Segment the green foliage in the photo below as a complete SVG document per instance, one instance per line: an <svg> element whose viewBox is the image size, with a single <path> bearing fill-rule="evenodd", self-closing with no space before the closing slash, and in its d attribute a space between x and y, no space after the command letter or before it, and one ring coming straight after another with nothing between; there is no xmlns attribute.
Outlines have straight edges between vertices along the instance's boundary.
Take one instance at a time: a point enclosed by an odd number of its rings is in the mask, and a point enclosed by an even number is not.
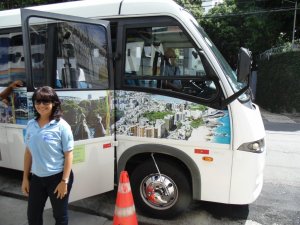
<svg viewBox="0 0 300 225"><path fill-rule="evenodd" d="M240 31L243 23L239 17L219 17L219 15L224 15L228 14L237 13L238 11L235 4L233 0L225 1L224 4L219 5L213 8L209 11L208 16L212 16L201 20L201 24L209 35L218 48L227 60L233 66L237 61L237 54L238 50L241 45L239 36L242 35Z"/></svg>
<svg viewBox="0 0 300 225"><path fill-rule="evenodd" d="M259 55L260 53L274 46L278 37L280 33L279 27L279 23L276 25L274 21L267 16L263 15L253 15L245 18L244 19L244 24L241 38L246 41L240 43L242 44L246 47L250 49L255 56Z"/></svg>
<svg viewBox="0 0 300 225"><path fill-rule="evenodd" d="M88 109L91 107L91 102L88 100L82 100L79 104L79 106L83 108Z"/></svg>
<svg viewBox="0 0 300 225"><path fill-rule="evenodd" d="M87 112L87 118L86 116L87 122L88 124L93 126L94 125L98 123L98 116L101 116L103 125L106 126L106 115L108 110L105 102L105 98L102 98L98 100L90 100L92 101L85 100L81 101L80 105L83 105L85 108Z"/></svg>
<svg viewBox="0 0 300 225"><path fill-rule="evenodd" d="M98 123L98 116L101 116L103 125L106 126L107 107L105 103L105 99L103 98L104 99L94 100L83 100L78 103L74 101L70 100L65 101L62 105L63 115L66 119L67 117L69 122L71 126L75 126L75 124L79 122L78 117L83 114L86 118L86 122L91 126L96 126L94 125Z"/></svg>
<svg viewBox="0 0 300 225"><path fill-rule="evenodd" d="M192 119L191 125L193 128L197 128L204 124L204 122L202 118L197 119L193 120Z"/></svg>
<svg viewBox="0 0 300 225"><path fill-rule="evenodd" d="M82 112L82 108L75 102L71 100L67 100L62 104L63 116L63 117L68 118L68 123L69 121L70 125L75 125L77 121L76 120L76 116L75 116L80 109Z"/></svg>
<svg viewBox="0 0 300 225"><path fill-rule="evenodd" d="M264 108L272 112L280 113L283 112L300 112L300 68L300 51L296 52L289 52L281 54L273 55L267 60L263 60L259 62L258 78L257 85L256 102Z"/></svg>
<svg viewBox="0 0 300 225"><path fill-rule="evenodd" d="M175 0L178 4L190 11L193 16L197 19L199 20L202 17L204 10L201 6L202 4L202 0Z"/></svg>
<svg viewBox="0 0 300 225"><path fill-rule="evenodd" d="M176 124L176 128L179 129L182 127L182 123L179 121L177 121Z"/></svg>
<svg viewBox="0 0 300 225"><path fill-rule="evenodd" d="M281 46L286 45L287 42L288 44L288 39L286 33L281 32L279 35L279 36L276 41L276 46Z"/></svg>
<svg viewBox="0 0 300 225"><path fill-rule="evenodd" d="M288 34L287 38L291 40L291 36L293 16L293 11L279 12L272 11L273 8L283 7L283 6L280 0L257 2L259 1L245 1L225 0L224 3L217 6L212 9L207 16L202 19L201 24L209 35L213 41L232 67L233 67L237 61L237 55L239 47L245 47L251 50L255 60L260 53L277 45L280 36L282 32Z"/></svg>
<svg viewBox="0 0 300 225"><path fill-rule="evenodd" d="M192 104L189 109L191 110L195 110L204 111L208 108L206 106L198 104Z"/></svg>
<svg viewBox="0 0 300 225"><path fill-rule="evenodd" d="M173 113L169 111L165 111L163 112L147 112L143 114L143 117L147 118L148 120L149 118L149 121L155 122L157 118L158 119L164 119L165 116Z"/></svg>

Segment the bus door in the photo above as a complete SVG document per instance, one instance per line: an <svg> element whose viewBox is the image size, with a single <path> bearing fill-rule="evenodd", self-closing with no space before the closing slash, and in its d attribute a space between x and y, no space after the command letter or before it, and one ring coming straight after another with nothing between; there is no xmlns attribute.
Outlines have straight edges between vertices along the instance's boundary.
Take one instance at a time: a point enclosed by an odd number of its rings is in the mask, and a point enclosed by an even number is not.
<svg viewBox="0 0 300 225"><path fill-rule="evenodd" d="M62 103L63 117L71 126L75 141L73 168L75 178L70 198L73 201L112 190L114 186L114 139L113 88L111 52L110 24L106 21L102 21L37 11L21 9L24 49L27 81L29 118L34 118L33 106L31 99L34 89L45 85L53 87L57 92Z"/></svg>
<svg viewBox="0 0 300 225"><path fill-rule="evenodd" d="M193 188L193 198L218 202L228 202L229 197L232 162L231 137L231 123L229 106L223 107L221 103L225 97L220 79L215 66L209 55L205 44L197 43L182 26L179 22L169 16L133 18L122 21L121 31L118 39L123 45L119 51L124 56L116 66L117 73L116 84L116 135L118 143L117 151L118 163L118 171L124 168L133 170L131 177L136 204L140 208L152 208L155 214L171 213L175 210L169 205L176 205L174 196L164 195L157 191L160 201L152 201L148 194L154 179L156 183L152 186L157 186L162 181L155 179L162 174L173 182L170 187L178 187L184 181L176 175L169 174L170 169L164 171L158 162L159 176L154 175L157 171L152 155L152 152L156 162L160 160L178 165L182 163L188 168L194 167L196 169L187 169L191 175ZM178 167L171 170L179 175L183 170ZM151 171L147 166L152 164ZM130 167L130 163L135 165Z"/></svg>

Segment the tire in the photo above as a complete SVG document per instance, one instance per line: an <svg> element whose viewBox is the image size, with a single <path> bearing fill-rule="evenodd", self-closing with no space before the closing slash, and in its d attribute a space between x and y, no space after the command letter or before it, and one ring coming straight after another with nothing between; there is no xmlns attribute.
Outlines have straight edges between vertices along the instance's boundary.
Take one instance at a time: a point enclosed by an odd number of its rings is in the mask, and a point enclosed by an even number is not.
<svg viewBox="0 0 300 225"><path fill-rule="evenodd" d="M161 160L157 159L156 161L161 174L160 178L154 163L152 160L150 160L140 164L135 168L130 177L132 190L135 204L138 210L147 215L152 217L164 219L169 219L179 215L181 213L188 207L192 199L190 183L180 166L171 161Z"/></svg>

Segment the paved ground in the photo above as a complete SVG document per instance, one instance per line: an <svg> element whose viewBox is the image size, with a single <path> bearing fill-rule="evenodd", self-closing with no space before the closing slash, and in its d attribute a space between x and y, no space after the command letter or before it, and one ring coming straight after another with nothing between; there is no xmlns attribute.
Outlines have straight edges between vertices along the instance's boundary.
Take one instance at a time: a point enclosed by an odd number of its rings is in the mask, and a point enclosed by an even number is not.
<svg viewBox="0 0 300 225"><path fill-rule="evenodd" d="M0 225L27 225L26 214L27 202L16 198L7 197L0 194ZM109 225L113 222L103 217L102 217L72 210L69 210L69 218L70 216L69 224L72 225ZM51 225L56 224L52 216L52 209L47 209L44 213L44 225Z"/></svg>
<svg viewBox="0 0 300 225"><path fill-rule="evenodd" d="M293 124L300 123L300 114L277 114L269 112L261 108L260 108L262 115L263 119L267 120L268 122L275 123L279 123L283 124L288 123Z"/></svg>
<svg viewBox="0 0 300 225"><path fill-rule="evenodd" d="M261 110L262 115L264 122L265 128L267 132L289 132L293 133L295 132L300 133L300 114L279 114L271 113L262 109Z"/></svg>
<svg viewBox="0 0 300 225"><path fill-rule="evenodd" d="M0 174L0 225L27 225L26 213L27 205L26 197L23 196L20 189L21 185L21 174L13 171L5 170L1 169ZM99 216L94 214L86 209L78 207L74 207L70 206L69 213L70 220L69 221L69 225L112 225L112 218L108 218ZM55 224L54 220L52 216L52 209L47 209L44 213L44 225L51 225Z"/></svg>

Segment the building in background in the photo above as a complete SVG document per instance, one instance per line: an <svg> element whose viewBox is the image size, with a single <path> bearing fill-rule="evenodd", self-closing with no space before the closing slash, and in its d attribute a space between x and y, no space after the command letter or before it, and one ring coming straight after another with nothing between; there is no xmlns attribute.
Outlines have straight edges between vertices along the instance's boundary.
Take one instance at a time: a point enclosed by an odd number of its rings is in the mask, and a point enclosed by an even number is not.
<svg viewBox="0 0 300 225"><path fill-rule="evenodd" d="M209 10L214 7L224 2L224 0L202 0L202 6L204 9L204 14L208 13Z"/></svg>

